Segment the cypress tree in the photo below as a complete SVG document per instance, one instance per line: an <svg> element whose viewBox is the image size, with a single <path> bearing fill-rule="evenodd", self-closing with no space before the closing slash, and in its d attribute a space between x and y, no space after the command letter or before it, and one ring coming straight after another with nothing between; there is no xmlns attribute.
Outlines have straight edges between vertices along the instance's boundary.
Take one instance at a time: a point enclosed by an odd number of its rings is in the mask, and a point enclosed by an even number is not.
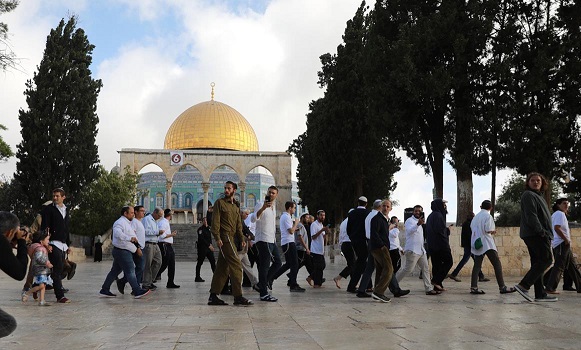
<svg viewBox="0 0 581 350"><path fill-rule="evenodd" d="M30 205L31 212L37 210L43 202L51 198L51 190L56 187L63 187L67 194L67 204L74 207L79 201L81 189L98 177L99 163L98 150L95 140L97 133L98 117L96 113L98 95L102 86L101 80L92 79L90 68L94 46L90 44L84 30L76 27L77 20L73 15L66 23L63 18L57 27L48 35L43 58L32 79L27 81L25 93L28 109L19 111L19 116L23 140L17 147L17 168L15 179L21 184L23 195Z"/></svg>

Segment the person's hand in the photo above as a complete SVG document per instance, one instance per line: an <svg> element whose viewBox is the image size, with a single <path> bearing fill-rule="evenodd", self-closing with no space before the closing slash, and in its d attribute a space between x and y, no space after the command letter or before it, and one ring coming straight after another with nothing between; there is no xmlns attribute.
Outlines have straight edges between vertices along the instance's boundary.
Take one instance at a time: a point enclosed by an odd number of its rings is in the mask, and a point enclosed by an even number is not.
<svg viewBox="0 0 581 350"><path fill-rule="evenodd" d="M213 252L215 251L215 248L211 245L210 244L209 249L212 253Z"/></svg>
<svg viewBox="0 0 581 350"><path fill-rule="evenodd" d="M308 247L306 250L306 254L309 255L311 254L310 250Z"/></svg>
<svg viewBox="0 0 581 350"><path fill-rule="evenodd" d="M141 248L137 248L136 253L140 258L143 254Z"/></svg>
<svg viewBox="0 0 581 350"><path fill-rule="evenodd" d="M564 241L564 244L568 246L571 244L571 240L569 239L568 239Z"/></svg>
<svg viewBox="0 0 581 350"><path fill-rule="evenodd" d="M53 268L53 264L51 264L49 260L48 262L47 260L46 265L48 268Z"/></svg>
<svg viewBox="0 0 581 350"><path fill-rule="evenodd" d="M246 242L242 241L241 244L242 248L246 247Z"/></svg>
<svg viewBox="0 0 581 350"><path fill-rule="evenodd" d="M422 225L425 224L425 218L421 217L423 218L421 218L418 220L418 224Z"/></svg>
<svg viewBox="0 0 581 350"><path fill-rule="evenodd" d="M223 244L222 240L218 240L216 243L220 249L223 245Z"/></svg>
<svg viewBox="0 0 581 350"><path fill-rule="evenodd" d="M52 253L52 245L49 245L47 248L48 252L51 253Z"/></svg>
<svg viewBox="0 0 581 350"><path fill-rule="evenodd" d="M163 234L165 231L166 230L159 230L158 236Z"/></svg>
<svg viewBox="0 0 581 350"><path fill-rule="evenodd" d="M137 238L135 237L131 237L130 240L131 243L135 243L138 242Z"/></svg>

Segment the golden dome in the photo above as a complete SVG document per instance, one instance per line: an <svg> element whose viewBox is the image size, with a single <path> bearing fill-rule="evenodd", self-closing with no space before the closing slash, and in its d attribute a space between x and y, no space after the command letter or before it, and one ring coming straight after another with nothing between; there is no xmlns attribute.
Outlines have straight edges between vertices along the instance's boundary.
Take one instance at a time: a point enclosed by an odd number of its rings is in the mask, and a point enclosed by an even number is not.
<svg viewBox="0 0 581 350"><path fill-rule="evenodd" d="M189 108L179 115L170 127L166 135L164 145L164 149L219 149L241 151L258 151L258 140L252 127L244 117L237 111L233 108L223 103L215 101L211 100L197 104Z"/></svg>

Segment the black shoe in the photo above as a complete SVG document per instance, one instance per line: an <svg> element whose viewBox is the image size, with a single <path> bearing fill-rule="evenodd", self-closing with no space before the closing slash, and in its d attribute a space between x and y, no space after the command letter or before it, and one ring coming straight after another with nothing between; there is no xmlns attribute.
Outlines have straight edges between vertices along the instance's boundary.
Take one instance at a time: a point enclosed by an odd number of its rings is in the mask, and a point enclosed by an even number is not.
<svg viewBox="0 0 581 350"><path fill-rule="evenodd" d="M67 277L67 280L69 280L73 278L75 274L76 270L77 264L73 262L70 263L71 267L71 268L66 277Z"/></svg>
<svg viewBox="0 0 581 350"><path fill-rule="evenodd" d="M205 280L200 277L196 277L195 280L195 282L205 282Z"/></svg>
<svg viewBox="0 0 581 350"><path fill-rule="evenodd" d="M359 298L370 298L371 296L371 295L365 292L362 292L358 291L356 295Z"/></svg>
<svg viewBox="0 0 581 350"><path fill-rule="evenodd" d="M173 284L169 284L165 286L167 287L165 288L175 289L180 288L180 285Z"/></svg>
<svg viewBox="0 0 581 350"><path fill-rule="evenodd" d="M563 287L563 291L576 291L576 289L572 287Z"/></svg>
<svg viewBox="0 0 581 350"><path fill-rule="evenodd" d="M211 294L208 300L208 305L215 305L219 306L224 305L228 305L227 303L220 299L217 295L213 294Z"/></svg>
<svg viewBox="0 0 581 350"><path fill-rule="evenodd" d="M300 285L296 285L290 288L290 292L305 292L305 289L299 286Z"/></svg>
<svg viewBox="0 0 581 350"><path fill-rule="evenodd" d="M249 288L252 286L249 282L248 283L244 283L243 282L242 287Z"/></svg>
<svg viewBox="0 0 581 350"><path fill-rule="evenodd" d="M394 293L393 292L395 298L396 297L401 297L406 295L410 293L410 290L404 290L400 289L400 290Z"/></svg>
<svg viewBox="0 0 581 350"><path fill-rule="evenodd" d="M253 305L253 303L252 301L247 299L242 296L234 298L234 302L233 305L240 306L249 306Z"/></svg>
<svg viewBox="0 0 581 350"><path fill-rule="evenodd" d="M69 289L63 287L62 290L63 293L68 293L69 291Z"/></svg>
<svg viewBox="0 0 581 350"><path fill-rule="evenodd" d="M357 292L357 290L355 289L347 289L346 291L349 293L356 294Z"/></svg>
<svg viewBox="0 0 581 350"><path fill-rule="evenodd" d="M486 282L490 281L490 279L485 277L483 278L479 278L479 282Z"/></svg>
<svg viewBox="0 0 581 350"><path fill-rule="evenodd" d="M116 282L118 290L120 294L124 294L125 283L120 279L116 279Z"/></svg>

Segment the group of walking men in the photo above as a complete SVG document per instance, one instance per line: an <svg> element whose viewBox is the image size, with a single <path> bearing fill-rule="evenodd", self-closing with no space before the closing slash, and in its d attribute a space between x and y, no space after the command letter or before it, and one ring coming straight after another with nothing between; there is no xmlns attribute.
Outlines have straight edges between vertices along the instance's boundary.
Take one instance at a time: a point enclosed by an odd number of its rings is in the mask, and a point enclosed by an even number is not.
<svg viewBox="0 0 581 350"><path fill-rule="evenodd" d="M151 214L146 215L146 210L142 205L136 206L126 206L121 209L121 216L113 225L112 233L113 257L112 268L106 277L99 293L101 297L117 297L110 290L112 283L116 282L119 293L124 294L126 283L130 285L132 290L131 294L137 299L144 297L157 288L154 282L161 279L161 275L167 268L168 274L167 288L179 288L180 286L174 283L175 271L175 254L173 248L173 238L177 235L176 231L171 232L170 223L173 212L169 209L155 208ZM123 271L123 278L118 277Z"/></svg>

